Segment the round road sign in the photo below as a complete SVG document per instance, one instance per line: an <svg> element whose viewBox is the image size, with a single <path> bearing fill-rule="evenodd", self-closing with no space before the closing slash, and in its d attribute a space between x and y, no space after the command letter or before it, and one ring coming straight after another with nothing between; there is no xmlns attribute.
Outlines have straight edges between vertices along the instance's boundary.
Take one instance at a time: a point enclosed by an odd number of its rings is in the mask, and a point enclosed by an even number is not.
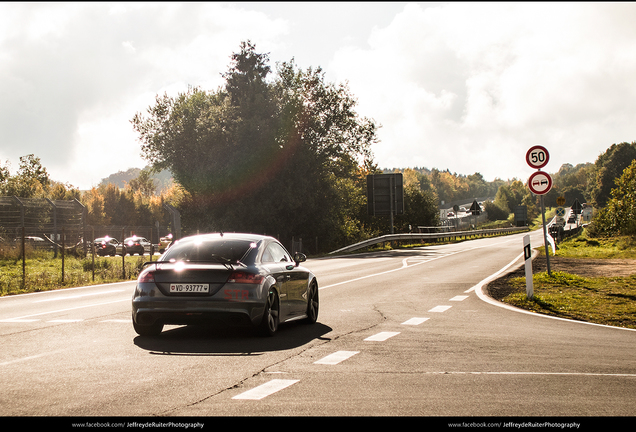
<svg viewBox="0 0 636 432"><path fill-rule="evenodd" d="M526 160L529 166L533 168L539 169L543 167L548 164L549 158L549 154L546 148L542 146L534 146L529 149L526 155Z"/></svg>
<svg viewBox="0 0 636 432"><path fill-rule="evenodd" d="M537 195L542 195L547 193L551 189L552 185L552 180L550 175L546 173L541 171L537 171L531 175L528 181L528 186L531 192Z"/></svg>

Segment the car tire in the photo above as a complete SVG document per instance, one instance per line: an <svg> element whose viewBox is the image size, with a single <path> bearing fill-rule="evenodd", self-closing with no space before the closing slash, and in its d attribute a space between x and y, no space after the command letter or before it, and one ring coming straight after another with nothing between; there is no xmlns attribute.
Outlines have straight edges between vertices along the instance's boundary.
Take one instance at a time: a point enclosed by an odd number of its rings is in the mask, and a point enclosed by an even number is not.
<svg viewBox="0 0 636 432"><path fill-rule="evenodd" d="M318 315L319 309L319 299L318 288L317 284L314 280L309 287L308 293L307 312L306 310L307 317L304 321L308 324L313 324L317 322Z"/></svg>
<svg viewBox="0 0 636 432"><path fill-rule="evenodd" d="M268 294L265 308L262 320L260 326L261 333L266 336L274 336L278 329L280 317L279 318L280 305L276 291L270 290Z"/></svg>
<svg viewBox="0 0 636 432"><path fill-rule="evenodd" d="M155 323L148 325L137 324L133 317L133 326L135 331L141 336L157 336L162 332L163 328L163 324L155 322Z"/></svg>

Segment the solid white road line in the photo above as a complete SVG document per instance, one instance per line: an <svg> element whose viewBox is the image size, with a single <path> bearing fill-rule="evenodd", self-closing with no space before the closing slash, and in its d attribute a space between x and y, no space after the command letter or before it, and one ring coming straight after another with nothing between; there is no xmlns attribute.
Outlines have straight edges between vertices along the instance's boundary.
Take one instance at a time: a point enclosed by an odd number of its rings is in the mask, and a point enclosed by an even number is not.
<svg viewBox="0 0 636 432"><path fill-rule="evenodd" d="M540 375L557 376L587 376L594 377L592 376L605 377L636 377L636 374L624 373L597 373L575 372L546 372L538 371L534 372L528 371L504 371L500 372L476 371L435 371L431 372L422 372L423 374L438 375L436 374L447 375L517 375L536 376Z"/></svg>
<svg viewBox="0 0 636 432"><path fill-rule="evenodd" d="M423 264L453 255L464 251L460 251L452 252L448 254L432 258L425 261L418 261L413 264L408 265L408 260L411 258L406 258L402 260L402 266L398 268L393 269L378 273L368 275L353 279L340 282L325 286L319 287L319 291L320 290L337 286L369 278L379 276L413 267L419 265Z"/></svg>
<svg viewBox="0 0 636 432"><path fill-rule="evenodd" d="M270 395L294 384L300 380L288 380L274 379L264 384L233 397L232 399L255 400L259 400L264 398Z"/></svg>
<svg viewBox="0 0 636 432"><path fill-rule="evenodd" d="M55 323L72 323L84 321L83 319L58 319L54 320L50 320L46 322Z"/></svg>
<svg viewBox="0 0 636 432"><path fill-rule="evenodd" d="M99 303L68 308L39 313L30 315L2 320L2 322L26 322L23 320L33 317L37 316L53 314L63 312L80 309L99 306L116 303L125 302L130 302L130 299L121 299L123 300L118 300Z"/></svg>
<svg viewBox="0 0 636 432"><path fill-rule="evenodd" d="M114 293L124 292L126 290L110 290L108 291L104 291L92 293L72 295L70 296L60 296L53 298L46 299L34 301L33 303L38 303L56 301L73 299L86 297L90 296L94 296L107 294Z"/></svg>
<svg viewBox="0 0 636 432"><path fill-rule="evenodd" d="M58 350L56 351L55 351L44 353L34 355L30 356L7 361L0 363L0 366L4 366L12 364L39 358L49 355L55 354L62 351L63 350Z"/></svg>
<svg viewBox="0 0 636 432"><path fill-rule="evenodd" d="M479 283L464 292L467 293L474 291L481 300L492 305L512 311L525 314L531 315L538 318L543 318L569 322L578 324L595 326L618 330L621 330L635 332L636 329L612 326L588 322L546 315L518 308L496 300L490 297L483 292L483 287L506 271L524 257L524 253L523 252L502 269L479 282Z"/></svg>

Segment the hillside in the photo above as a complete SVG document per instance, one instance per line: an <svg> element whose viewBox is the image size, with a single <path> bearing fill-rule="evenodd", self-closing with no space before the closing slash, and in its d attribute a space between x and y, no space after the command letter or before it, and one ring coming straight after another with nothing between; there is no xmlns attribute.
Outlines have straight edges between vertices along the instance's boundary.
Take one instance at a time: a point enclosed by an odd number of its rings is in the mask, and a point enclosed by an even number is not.
<svg viewBox="0 0 636 432"><path fill-rule="evenodd" d="M133 179L137 178L142 170L139 168L130 168L125 171L120 171L102 179L99 185L106 185L111 183L122 189ZM151 176L155 183L158 193L172 186L173 181L171 171L166 170L156 173Z"/></svg>

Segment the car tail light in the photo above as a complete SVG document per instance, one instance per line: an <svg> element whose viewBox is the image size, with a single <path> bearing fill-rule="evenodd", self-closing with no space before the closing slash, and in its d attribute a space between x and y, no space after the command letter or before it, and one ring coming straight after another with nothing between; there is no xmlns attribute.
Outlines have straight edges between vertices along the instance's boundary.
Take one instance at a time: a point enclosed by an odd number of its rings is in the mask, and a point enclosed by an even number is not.
<svg viewBox="0 0 636 432"><path fill-rule="evenodd" d="M263 276L258 274L254 274L242 271L234 271L230 276L227 283L239 283L256 284L260 284L263 280Z"/></svg>
<svg viewBox="0 0 636 432"><path fill-rule="evenodd" d="M138 280L139 283L153 283L155 282L154 273L153 271L145 271L140 274Z"/></svg>

